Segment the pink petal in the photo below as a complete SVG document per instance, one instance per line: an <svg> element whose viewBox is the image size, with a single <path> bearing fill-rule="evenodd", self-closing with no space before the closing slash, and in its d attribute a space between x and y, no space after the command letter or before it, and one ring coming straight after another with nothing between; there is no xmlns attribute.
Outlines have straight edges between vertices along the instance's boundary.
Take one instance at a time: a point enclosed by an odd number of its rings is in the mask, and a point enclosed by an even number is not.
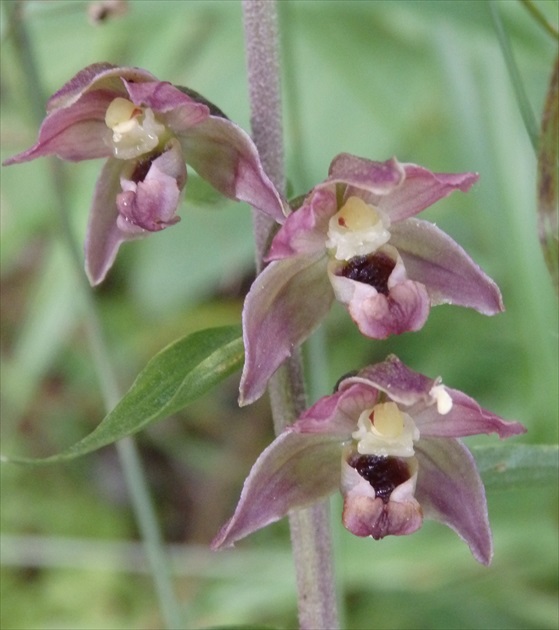
<svg viewBox="0 0 559 630"><path fill-rule="evenodd" d="M299 419L292 425L293 430L303 433L326 433L337 436L341 441L349 439L352 432L356 429L359 417L364 409L371 408L376 404L378 397L378 391L368 383L358 383L350 386L341 391L323 397L301 415Z"/></svg>
<svg viewBox="0 0 559 630"><path fill-rule="evenodd" d="M378 200L378 208L387 213L393 224L415 215L438 201L458 190L466 193L479 178L477 173L460 173L456 174L434 173L424 168L414 164L401 164L405 172L405 178L402 185Z"/></svg>
<svg viewBox="0 0 559 630"><path fill-rule="evenodd" d="M315 189L299 209L291 213L275 236L266 259L268 261L283 259L295 255L324 252L329 220L338 210L334 186L324 188Z"/></svg>
<svg viewBox="0 0 559 630"><path fill-rule="evenodd" d="M492 315L504 310L501 294L497 286L453 239L431 223L416 219L408 219L392 227L391 245L397 248L410 278L425 285L433 305L447 303L473 308L483 314Z"/></svg>
<svg viewBox="0 0 559 630"><path fill-rule="evenodd" d="M206 180L226 197L245 202L266 214L278 222L283 223L287 209L285 203L264 171L256 147L246 132L229 120L211 115L207 120L189 129L179 137L186 161Z"/></svg>
<svg viewBox="0 0 559 630"><path fill-rule="evenodd" d="M181 192L186 182L187 173L179 143L175 140L171 140L163 154L153 160L143 181L135 182L121 178L122 191L117 197L117 204L120 215L118 221L119 228L126 234L132 226L132 233L137 234L137 227L153 232L161 230L180 221L176 214L180 199Z"/></svg>
<svg viewBox="0 0 559 630"><path fill-rule="evenodd" d="M216 550L232 546L236 541L261 528L286 516L290 510L305 507L335 492L339 484L341 447L340 442L330 436L301 434L287 429L260 455L245 482L238 505L232 518L225 524L212 543L212 548Z"/></svg>
<svg viewBox="0 0 559 630"><path fill-rule="evenodd" d="M437 414L437 408L433 405L414 411L413 417L423 437L463 437L472 435L496 433L501 439L525 433L526 429L523 425L517 422L507 422L497 415L481 407L475 400L458 390L445 388L452 399L453 404L451 410L445 415Z"/></svg>
<svg viewBox="0 0 559 630"><path fill-rule="evenodd" d="M90 213L85 243L85 259L86 273L92 285L100 284L113 263L120 245L127 238L117 226L118 211L116 201L117 195L120 191L120 178L121 172L126 163L114 158L109 158L103 168L97 181ZM131 234L128 238L132 238Z"/></svg>
<svg viewBox="0 0 559 630"><path fill-rule="evenodd" d="M164 114L161 118L170 129L177 134L185 132L191 127L200 123L207 119L210 114L208 106L194 100L176 87L167 82L154 81L139 83L132 83L123 81L132 101L137 105L145 106L160 114Z"/></svg>
<svg viewBox="0 0 559 630"><path fill-rule="evenodd" d="M107 63L95 63L81 70L61 88L51 96L47 104L47 112L51 112L57 109L67 108L77 101L83 94L94 89L117 92L117 96L127 96L121 79L137 82L152 81L156 78L147 71L134 67L120 67Z"/></svg>
<svg viewBox="0 0 559 630"><path fill-rule="evenodd" d="M81 99L70 107L65 109L57 109L48 114L40 127L38 140L35 145L23 152L5 161L4 165L19 163L54 154L63 159L75 161L111 156L112 152L105 140L109 139L111 133L104 122L106 110L109 104L115 97L115 93L104 91L96 91L84 95Z"/></svg>
<svg viewBox="0 0 559 630"><path fill-rule="evenodd" d="M410 369L394 355L389 355L385 361L366 367L355 376L348 377L341 382L339 388L344 389L350 387L356 383L368 384L388 394L393 401L406 406L411 406L421 402L426 405L434 403L430 391L437 382L437 379L432 379Z"/></svg>
<svg viewBox="0 0 559 630"><path fill-rule="evenodd" d="M446 438L430 438L421 440L416 446L416 454L419 464L416 496L422 507L426 518L438 520L453 529L469 546L474 557L480 562L487 565L491 562L493 551L484 487L477 471L474 459L466 447L457 440Z"/></svg>
<svg viewBox="0 0 559 630"><path fill-rule="evenodd" d="M325 258L320 256L310 257L300 256L270 263L256 279L246 298L243 311L243 330L245 349L245 362L240 387L240 404L245 405L255 401L264 393L268 380L284 361L313 331L327 313L334 298L325 269Z"/></svg>
<svg viewBox="0 0 559 630"><path fill-rule="evenodd" d="M352 189L364 191L365 195L359 195L366 199L371 195L380 197L391 194L400 186L404 178L404 170L399 162L395 158L382 162L378 162L355 156L346 153L342 153L335 157L330 165L328 178L323 185L328 185L334 183L345 184ZM352 190L344 196L349 196L357 191Z"/></svg>

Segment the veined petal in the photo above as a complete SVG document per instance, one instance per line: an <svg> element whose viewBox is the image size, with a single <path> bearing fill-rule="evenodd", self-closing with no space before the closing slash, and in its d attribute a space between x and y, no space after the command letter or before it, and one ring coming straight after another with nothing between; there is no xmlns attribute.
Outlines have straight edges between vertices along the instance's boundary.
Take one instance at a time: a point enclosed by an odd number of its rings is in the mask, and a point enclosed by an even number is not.
<svg viewBox="0 0 559 630"><path fill-rule="evenodd" d="M135 82L154 81L156 77L147 71L136 67L121 67L108 63L97 63L84 68L79 72L54 94L50 98L47 103L47 112L49 113L57 109L67 108L77 101L84 93L94 90L104 90L115 93L115 96L126 96L126 91L123 84L122 79Z"/></svg>
<svg viewBox="0 0 559 630"><path fill-rule="evenodd" d="M392 235L391 244L397 248L404 263L409 278L425 285L433 305L448 303L473 308L483 314L492 315L504 310L501 294L497 286L453 239L431 223L416 219L408 219L393 226L391 230Z"/></svg>
<svg viewBox="0 0 559 630"><path fill-rule="evenodd" d="M275 236L266 257L266 261L278 260L301 254L312 254L324 251L327 236L329 219L337 212L337 202L334 186L316 189L299 209L291 213Z"/></svg>
<svg viewBox="0 0 559 630"><path fill-rule="evenodd" d="M458 190L466 193L479 178L478 173L460 173L454 174L434 173L424 168L414 164L399 164L405 170L405 178L402 185L378 200L378 208L386 213L394 224L417 214L441 199Z"/></svg>
<svg viewBox="0 0 559 630"><path fill-rule="evenodd" d="M348 440L357 425L359 417L363 410L374 406L378 398L378 391L369 383L361 382L349 386L344 389L333 394L323 397L301 415L299 419L292 425L293 430L303 433L326 433L338 436L340 440Z"/></svg>
<svg viewBox="0 0 559 630"><path fill-rule="evenodd" d="M87 276L92 286L101 282L112 265L122 241L135 237L130 234L127 238L117 226L118 212L116 198L121 189L120 180L122 169L126 166L125 162L113 158L109 158L103 168L97 181L90 213L85 243L85 266Z"/></svg>
<svg viewBox="0 0 559 630"><path fill-rule="evenodd" d="M463 437L472 435L496 433L501 439L525 433L526 429L523 425L517 422L509 422L483 408L473 399L460 391L449 388L445 388L452 400L452 406L449 412L443 415L438 413L436 405L430 405L420 409L414 410L413 417L423 437Z"/></svg>
<svg viewBox="0 0 559 630"><path fill-rule="evenodd" d="M243 331L245 350L245 362L240 387L240 404L245 405L255 401L264 393L268 380L281 364L313 331L328 311L334 298L325 268L327 262L322 255L311 257L300 256L270 263L256 279L246 297L243 312Z"/></svg>
<svg viewBox="0 0 559 630"><path fill-rule="evenodd" d="M291 510L305 507L331 494L337 490L340 480L340 462L341 446L334 436L296 433L288 428L260 455L245 482L238 505L233 516L220 531L212 543L212 548L216 550L232 546L236 541L261 528L284 517Z"/></svg>
<svg viewBox="0 0 559 630"><path fill-rule="evenodd" d="M97 91L83 95L79 102L66 109L57 109L48 114L41 125L38 139L35 145L25 151L6 160L3 164L8 165L25 162L36 158L54 154L63 159L74 161L110 156L112 152L104 140L111 135L104 121L106 109L115 96L112 92L105 91Z"/></svg>
<svg viewBox="0 0 559 630"><path fill-rule="evenodd" d="M416 496L424 511L425 517L437 520L452 528L469 546L472 553L479 562L488 565L492 559L493 549L484 488L471 453L460 441L450 438L429 438L420 440L416 447L416 454L419 464Z"/></svg>
<svg viewBox="0 0 559 630"><path fill-rule="evenodd" d="M384 162L378 162L355 156L346 153L342 153L335 157L330 165L328 178L323 185L328 185L334 183L346 184L349 188L344 197L352 196L359 190L364 191L366 195L359 195L366 199L371 195L381 198L386 195L391 194L402 184L405 176L404 169L395 157Z"/></svg>
<svg viewBox="0 0 559 630"><path fill-rule="evenodd" d="M367 367L359 371L357 375L346 378L340 384L339 389L346 389L356 383L368 383L375 388L384 392L395 402L407 406L411 406L421 402L428 404L432 402L431 390L437 383L439 379L432 379L410 369L394 355L389 355L385 361Z"/></svg>
<svg viewBox="0 0 559 630"><path fill-rule="evenodd" d="M199 175L227 197L244 202L261 211L280 223L284 222L287 209L283 200L264 171L255 146L248 134L231 121L217 116L210 117L177 137L181 143L186 161L197 171Z"/></svg>

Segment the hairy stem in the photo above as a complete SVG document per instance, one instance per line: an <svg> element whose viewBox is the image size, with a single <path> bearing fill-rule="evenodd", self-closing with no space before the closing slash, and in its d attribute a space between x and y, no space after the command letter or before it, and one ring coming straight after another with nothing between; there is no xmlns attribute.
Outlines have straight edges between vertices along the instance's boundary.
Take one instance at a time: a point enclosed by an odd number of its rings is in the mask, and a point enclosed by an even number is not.
<svg viewBox="0 0 559 630"><path fill-rule="evenodd" d="M250 97L252 134L267 173L280 192L284 194L285 184L283 157L282 120L277 15L276 2L272 0L243 0L243 10ZM303 630L334 630L338 627L328 503L322 502L309 508L292 512L289 517L298 591L299 623ZM276 435L297 418L306 406L303 370L299 351L294 353L270 380L269 391ZM263 257L274 226L270 219L254 213L254 223L257 271L263 268Z"/></svg>
<svg viewBox="0 0 559 630"><path fill-rule="evenodd" d="M283 133L280 78L280 66L277 43L278 39L275 1L243 0L243 8L246 52L249 82L249 95L251 106L251 126L252 134L266 172L278 190L283 193L285 186L283 143ZM253 219L256 254L256 264L258 273L262 270L263 260L274 223L272 219L253 209Z"/></svg>
<svg viewBox="0 0 559 630"><path fill-rule="evenodd" d="M134 440L129 437L116 443L116 448L130 495L133 508L149 562L166 628L178 629L183 627L180 607L174 592L170 575L169 559L164 548L154 508L151 499L140 456ZM106 412L110 411L121 398L115 373L108 352L95 302L82 267L82 259L79 246L70 222L63 165L59 161L50 159L49 164L56 199L62 236L66 245L77 276L85 311L85 323L89 346ZM10 32L26 84L29 100L33 105L33 114L37 124L41 123L44 115L43 106L45 100L35 56L26 30L23 13L24 3L20 0L12 0L6 3L10 25Z"/></svg>

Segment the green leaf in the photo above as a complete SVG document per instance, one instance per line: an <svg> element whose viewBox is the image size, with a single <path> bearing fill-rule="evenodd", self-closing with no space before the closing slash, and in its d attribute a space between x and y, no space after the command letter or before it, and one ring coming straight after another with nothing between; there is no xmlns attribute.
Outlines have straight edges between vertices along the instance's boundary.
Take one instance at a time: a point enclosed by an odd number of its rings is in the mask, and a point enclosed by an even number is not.
<svg viewBox="0 0 559 630"><path fill-rule="evenodd" d="M558 225L558 192L559 188L558 161L559 107L559 56L555 63L543 111L538 159L538 223L539 237L546 263L556 290L559 294L559 248Z"/></svg>
<svg viewBox="0 0 559 630"><path fill-rule="evenodd" d="M45 458L3 457L3 461L31 464L44 464L70 460L100 448L139 431L151 423L173 414L204 394L214 386L241 367L244 353L240 328L235 326L206 329L186 336L172 343L155 355L136 379L129 390L116 406L103 420L93 432L61 453Z"/></svg>
<svg viewBox="0 0 559 630"><path fill-rule="evenodd" d="M477 463L479 471L486 487L500 489L516 487L538 486L551 483L556 484L559 466L559 447L555 445L535 445L517 444L519 445L487 446L476 446L471 449Z"/></svg>
<svg viewBox="0 0 559 630"><path fill-rule="evenodd" d="M538 131L536 119L526 92L525 86L519 71L508 35L502 20L500 13L500 7L496 0L490 0L489 5L489 9L496 33L515 94L520 112L527 132L533 147L536 152L538 148Z"/></svg>

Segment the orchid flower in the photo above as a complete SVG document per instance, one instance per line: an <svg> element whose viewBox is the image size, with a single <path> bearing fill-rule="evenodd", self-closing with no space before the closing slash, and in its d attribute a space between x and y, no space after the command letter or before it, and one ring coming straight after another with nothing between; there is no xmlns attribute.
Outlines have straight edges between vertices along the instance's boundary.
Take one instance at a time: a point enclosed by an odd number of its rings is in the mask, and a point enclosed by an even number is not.
<svg viewBox="0 0 559 630"><path fill-rule="evenodd" d="M451 238L431 223L412 217L440 199L457 190L465 192L479 179L476 173L449 174L435 173L414 164L403 164L394 159L380 163L341 153L331 163L328 178L310 192L299 209L290 214L273 239L266 259L269 263L253 284L244 304L243 325L246 356L240 391L240 404L249 404L261 396L270 377L287 357L311 334L328 312L335 298L345 305L363 335L377 339L420 329L427 319L431 305L446 303L470 307L490 316L503 310L501 295L497 286Z"/></svg>
<svg viewBox="0 0 559 630"><path fill-rule="evenodd" d="M456 531L465 541L478 561L488 565L492 556L492 543L484 488L471 453L458 438L470 435L496 433L503 439L526 431L518 422L508 422L479 406L477 402L463 393L443 385L440 378L432 379L408 369L395 355L385 361L368 367L355 375L343 379L334 394L322 398L282 432L259 457L246 480L235 513L218 534L212 545L214 549L227 548L249 534L283 517L291 510L306 507L340 489L344 497L343 524L352 534L380 539L388 535L404 535L420 529L424 517L438 520Z"/></svg>
<svg viewBox="0 0 559 630"><path fill-rule="evenodd" d="M104 157L108 159L98 179L91 209L85 246L86 272L92 285L101 282L112 265L122 242L146 236L176 223L179 219L176 213L187 178L185 161L226 197L246 202L279 222L284 220L283 202L264 171L255 146L249 136L217 108L193 91L162 82L145 70L100 63L84 68L50 98L47 104L47 115L41 126L37 143L29 149L7 160L6 165L18 163L53 154L65 160L76 161Z"/></svg>

